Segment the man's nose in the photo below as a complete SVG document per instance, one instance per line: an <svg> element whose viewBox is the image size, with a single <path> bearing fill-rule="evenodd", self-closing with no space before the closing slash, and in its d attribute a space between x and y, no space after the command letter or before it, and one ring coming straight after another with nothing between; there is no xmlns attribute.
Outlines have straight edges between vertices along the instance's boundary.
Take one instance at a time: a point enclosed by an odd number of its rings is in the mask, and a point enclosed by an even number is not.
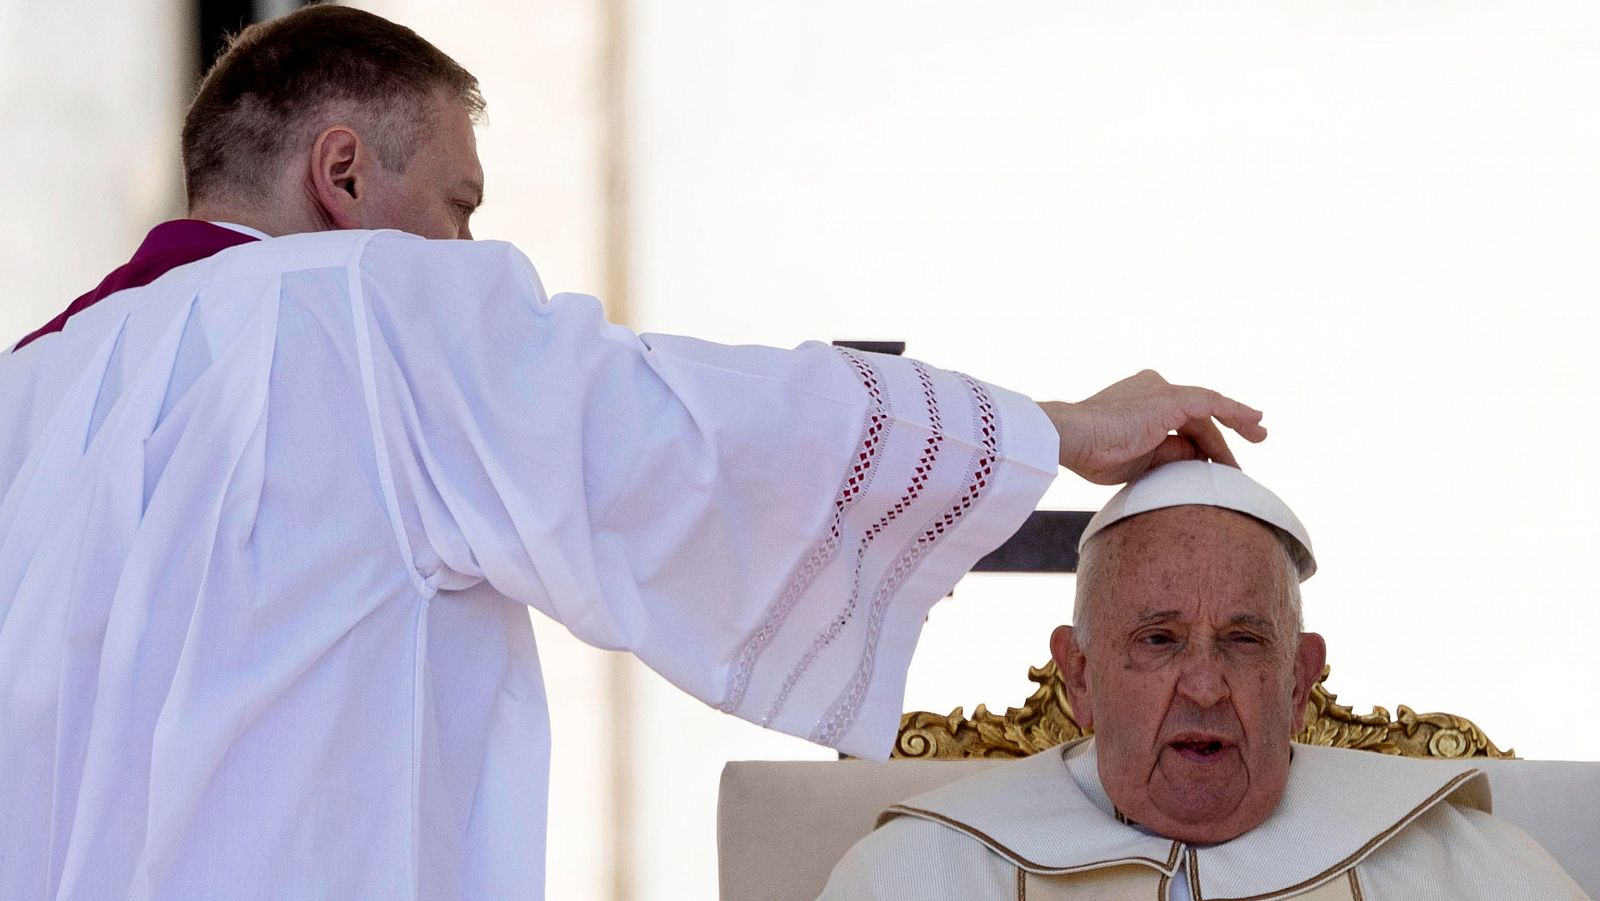
<svg viewBox="0 0 1600 901"><path fill-rule="evenodd" d="M1199 707L1211 707L1229 698L1229 688L1218 653L1208 646L1199 648L1191 644L1191 648L1184 656L1177 686L1178 691L1189 701Z"/></svg>

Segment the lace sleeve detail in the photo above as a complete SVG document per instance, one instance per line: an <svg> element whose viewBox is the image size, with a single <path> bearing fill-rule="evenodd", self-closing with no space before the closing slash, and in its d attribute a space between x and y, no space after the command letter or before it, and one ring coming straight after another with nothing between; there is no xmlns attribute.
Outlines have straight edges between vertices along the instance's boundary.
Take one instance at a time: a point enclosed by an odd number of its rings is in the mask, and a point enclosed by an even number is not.
<svg viewBox="0 0 1600 901"><path fill-rule="evenodd" d="M822 485L838 485L817 529L788 545L791 556L780 562L744 622L754 623L730 642L712 696L722 711L859 756L873 756L890 746L902 703L906 670L928 611L977 559L1003 541L1032 509L1052 476L1040 467L1056 438L1036 404L1019 394L915 361L834 349L850 373L835 368L829 375L846 391L859 390L863 405L847 410L833 441L841 443L856 429L856 445L839 482L827 477L813 488L808 508L814 510Z"/></svg>
<svg viewBox="0 0 1600 901"><path fill-rule="evenodd" d="M872 678L878 642L886 610L906 579L941 539L957 525L988 490L999 455L1000 439L999 422L992 399L981 383L962 374L974 407L973 436L978 446L969 463L966 484L950 507L930 520L924 529L903 548L874 591L868 614L866 644L853 675L834 702L818 721L808 738L817 743L834 746L854 725Z"/></svg>
<svg viewBox="0 0 1600 901"><path fill-rule="evenodd" d="M837 491L826 530L795 568L755 629L745 641L735 659L725 695L718 708L727 713L734 713L743 701L758 659L774 638L795 605L806 593L817 577L836 557L842 539L845 516L870 486L891 424L891 412L876 368L860 354L844 348L835 349L850 363L866 394L868 402L851 467L844 477Z"/></svg>
<svg viewBox="0 0 1600 901"><path fill-rule="evenodd" d="M807 673L819 654L834 641L850 622L857 610L862 573L862 563L868 549L887 527L907 511L922 493L927 483L944 441L936 391L930 374L922 364L913 362L933 429L931 434L924 440L920 455L907 486L894 504L857 538L850 590L839 612L814 639L799 662L790 672L760 722L768 726L781 711L795 685Z"/></svg>

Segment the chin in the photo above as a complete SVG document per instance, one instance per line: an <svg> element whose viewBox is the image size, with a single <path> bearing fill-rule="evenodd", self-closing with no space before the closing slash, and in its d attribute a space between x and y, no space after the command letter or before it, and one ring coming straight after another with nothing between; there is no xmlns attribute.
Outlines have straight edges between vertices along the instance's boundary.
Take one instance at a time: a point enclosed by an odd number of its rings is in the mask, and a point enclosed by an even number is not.
<svg viewBox="0 0 1600 901"><path fill-rule="evenodd" d="M1191 844L1209 845L1227 842L1248 832L1264 821L1265 816L1251 820L1234 822L1226 819L1206 819L1172 822L1169 826L1148 826L1165 837Z"/></svg>
<svg viewBox="0 0 1600 901"><path fill-rule="evenodd" d="M1237 838L1262 824L1276 807L1281 797L1281 792L1267 798L1235 793L1213 793L1201 790L1163 798L1158 792L1144 801L1150 819L1142 819L1129 811L1130 817L1168 838L1196 844L1217 844Z"/></svg>

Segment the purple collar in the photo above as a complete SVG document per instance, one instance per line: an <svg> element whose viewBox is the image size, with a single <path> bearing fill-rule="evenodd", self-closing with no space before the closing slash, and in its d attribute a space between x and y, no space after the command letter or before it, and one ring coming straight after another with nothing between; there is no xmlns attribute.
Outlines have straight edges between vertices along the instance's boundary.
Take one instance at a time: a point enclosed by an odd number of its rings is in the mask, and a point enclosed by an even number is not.
<svg viewBox="0 0 1600 901"><path fill-rule="evenodd" d="M115 292L148 284L174 268L206 258L226 248L258 240L252 236L201 220L181 219L163 223L152 229L129 261L111 272L97 287L73 301L64 311L42 327L21 339L12 350L18 350L42 335L61 330L71 316Z"/></svg>

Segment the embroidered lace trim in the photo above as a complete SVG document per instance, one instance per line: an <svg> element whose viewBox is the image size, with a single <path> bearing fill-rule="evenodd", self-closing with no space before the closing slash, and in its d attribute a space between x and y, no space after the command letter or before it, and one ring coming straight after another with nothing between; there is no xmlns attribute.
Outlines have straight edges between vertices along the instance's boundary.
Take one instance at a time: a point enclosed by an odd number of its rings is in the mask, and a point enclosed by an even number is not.
<svg viewBox="0 0 1600 901"><path fill-rule="evenodd" d="M761 721L762 726L769 725L781 710L792 690L818 657L843 630L853 617L859 596L863 561L872 542L907 510L925 489L944 440L943 427L935 387L930 373L921 363L912 362L919 381L933 434L924 440L921 452L908 485L897 501L857 539L851 588L840 611L815 638L787 677Z"/></svg>
<svg viewBox="0 0 1600 901"><path fill-rule="evenodd" d="M796 604L835 556L843 536L844 517L870 485L892 421L877 369L861 355L846 348L834 348L854 369L867 396L868 404L852 465L838 488L827 529L821 538L795 567L759 625L746 640L735 661L726 693L718 708L732 714L743 702L756 662L773 639Z"/></svg>
<svg viewBox="0 0 1600 901"><path fill-rule="evenodd" d="M826 713L822 716L808 738L823 745L834 746L853 727L872 679L877 647L883 622L889 603L937 542L950 532L987 491L992 482L999 449L999 426L994 404L986 389L974 379L962 374L974 406L974 437L980 446L972 457L967 484L951 507L931 521L925 529L904 548L892 568L884 576L875 590L868 614L866 643L855 673Z"/></svg>

